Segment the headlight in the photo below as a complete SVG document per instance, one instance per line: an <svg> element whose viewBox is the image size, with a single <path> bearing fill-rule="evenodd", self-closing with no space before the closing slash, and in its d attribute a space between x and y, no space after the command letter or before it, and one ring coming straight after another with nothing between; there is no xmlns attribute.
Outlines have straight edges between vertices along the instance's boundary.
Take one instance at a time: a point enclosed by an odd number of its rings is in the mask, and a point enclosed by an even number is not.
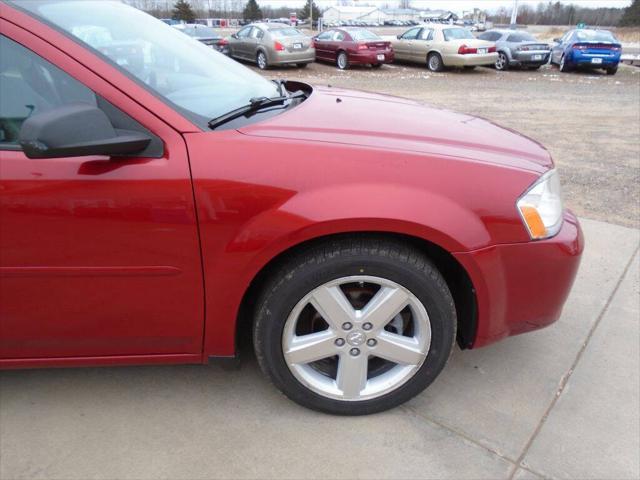
<svg viewBox="0 0 640 480"><path fill-rule="evenodd" d="M551 170L538 179L525 193L517 202L517 207L524 223L532 239L537 240L551 237L558 233L561 227L563 219L563 210L560 181L556 170Z"/></svg>

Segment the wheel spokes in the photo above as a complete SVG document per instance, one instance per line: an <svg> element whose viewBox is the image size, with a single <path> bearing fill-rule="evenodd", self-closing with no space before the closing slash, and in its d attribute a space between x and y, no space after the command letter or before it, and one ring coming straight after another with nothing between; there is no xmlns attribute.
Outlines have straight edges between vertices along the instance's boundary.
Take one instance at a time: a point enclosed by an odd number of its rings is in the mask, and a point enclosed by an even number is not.
<svg viewBox="0 0 640 480"><path fill-rule="evenodd" d="M319 332L295 337L290 341L284 354L288 363L293 364L305 364L335 355L337 353L334 342L335 336L331 330L327 330Z"/></svg>
<svg viewBox="0 0 640 480"><path fill-rule="evenodd" d="M371 323L374 330L381 329L386 325L407 306L410 298L406 291L400 288L386 287L382 287L364 308L361 314L361 321L364 323Z"/></svg>
<svg viewBox="0 0 640 480"><path fill-rule="evenodd" d="M419 365L427 354L421 351L421 347L416 339L412 337L407 337L385 331L378 333L377 340L377 344L371 353L376 356L395 363L407 365Z"/></svg>
<svg viewBox="0 0 640 480"><path fill-rule="evenodd" d="M367 383L368 358L366 354L361 354L354 356L349 353L345 353L340 356L337 373L336 382L338 389L342 391L344 398L349 399L359 398Z"/></svg>
<svg viewBox="0 0 640 480"><path fill-rule="evenodd" d="M348 322L352 323L355 318L355 311L351 304L342 291L339 286L323 286L316 289L313 293L310 302L331 328L337 331L344 323Z"/></svg>

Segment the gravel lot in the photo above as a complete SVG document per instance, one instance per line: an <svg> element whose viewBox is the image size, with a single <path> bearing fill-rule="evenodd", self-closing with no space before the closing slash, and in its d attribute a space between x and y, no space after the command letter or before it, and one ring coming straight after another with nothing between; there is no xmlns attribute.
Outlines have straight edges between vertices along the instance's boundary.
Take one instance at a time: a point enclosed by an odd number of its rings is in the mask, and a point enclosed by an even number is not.
<svg viewBox="0 0 640 480"><path fill-rule="evenodd" d="M515 129L545 145L555 160L561 175L567 205L581 216L632 227L639 227L640 177L640 68L621 66L618 75L611 77L597 71L562 74L555 67L547 66L538 71L517 71L499 72L484 67L471 71L453 71L433 73L418 65L387 65L376 71L368 67L355 67L346 71L339 71L332 65L313 63L304 70L287 67L269 70L264 74L270 78L298 79L310 83L331 85L391 94L414 99L436 106L487 118L499 124Z"/></svg>

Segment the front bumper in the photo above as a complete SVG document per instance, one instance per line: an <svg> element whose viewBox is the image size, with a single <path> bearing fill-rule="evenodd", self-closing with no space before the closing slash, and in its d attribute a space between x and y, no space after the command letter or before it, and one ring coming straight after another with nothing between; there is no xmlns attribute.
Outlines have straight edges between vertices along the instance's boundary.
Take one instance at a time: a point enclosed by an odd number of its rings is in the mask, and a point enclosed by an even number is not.
<svg viewBox="0 0 640 480"><path fill-rule="evenodd" d="M480 66L487 65L494 65L498 57L498 53L488 53L486 54L468 54L464 55L458 54L444 55L443 58L444 65L448 67Z"/></svg>
<svg viewBox="0 0 640 480"><path fill-rule="evenodd" d="M584 238L578 220L570 211L565 212L563 226L557 235L547 240L491 246L476 251L453 254L467 271L476 290L477 308L477 328L473 348L488 345L505 337L539 329L552 323L559 318L574 281L584 247Z"/></svg>

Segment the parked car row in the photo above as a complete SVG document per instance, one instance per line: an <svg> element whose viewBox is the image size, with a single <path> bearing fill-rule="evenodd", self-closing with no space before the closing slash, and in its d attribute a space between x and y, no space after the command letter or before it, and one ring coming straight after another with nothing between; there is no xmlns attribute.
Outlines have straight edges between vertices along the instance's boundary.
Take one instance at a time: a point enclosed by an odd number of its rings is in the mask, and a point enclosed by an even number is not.
<svg viewBox="0 0 640 480"><path fill-rule="evenodd" d="M228 38L224 38L211 28L200 25L175 25L178 29L225 54L240 60L255 62L262 70L272 66L294 64L301 68L315 61L335 63L340 70L358 64L367 64L376 68L395 61L418 63L435 72L450 68L472 69L478 66L493 67L500 71L515 68L537 69L550 62L558 65L563 73L578 68L603 68L609 76L616 73L621 54L621 45L611 32L604 30L576 29L568 31L563 37L555 40L552 46L537 39L528 32L510 29L494 29L475 35L467 28L449 24L427 23L413 26L397 37L382 37L360 26L338 26L330 28L313 37L309 37L296 28L284 23L264 22L245 26Z"/></svg>

